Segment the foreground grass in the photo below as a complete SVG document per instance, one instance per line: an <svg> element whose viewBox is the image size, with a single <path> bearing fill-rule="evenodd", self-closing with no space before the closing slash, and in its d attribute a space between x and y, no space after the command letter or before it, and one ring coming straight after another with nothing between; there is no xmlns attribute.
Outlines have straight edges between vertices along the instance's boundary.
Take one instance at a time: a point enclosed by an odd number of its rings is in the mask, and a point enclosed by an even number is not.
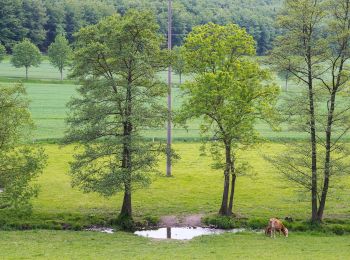
<svg viewBox="0 0 350 260"><path fill-rule="evenodd" d="M210 164L210 157L200 156L198 143L177 143L174 147L181 156L181 160L174 165L173 171L174 177L168 178L161 176L155 176L153 182L149 188L136 191L133 195L134 216L138 219L142 219L146 216L183 215L197 213L214 214L219 210L223 181L222 172L211 169ZM69 146L61 149L56 145L45 145L46 152L49 156L49 163L43 174L39 178L40 192L38 198L33 200L33 215L29 217L25 215L16 217L11 213L0 216L0 225L13 222L21 224L26 223L30 224L37 223L41 228L44 222L48 225L66 223L76 223L80 225L99 224L108 224L107 220L116 217L120 209L122 200L122 194L109 198L105 198L94 193L84 194L80 190L71 187L68 162L72 159L73 147ZM259 148L244 152L241 156L251 164L256 175L252 177L242 176L238 178L234 212L249 218L269 219L272 215L282 218L289 215L295 219L306 220L310 215L308 196L300 197L288 183L284 183L274 168L262 158L262 154L276 154L282 151L283 145L265 143ZM350 193L346 190L335 190L327 203L326 218L339 219L348 219L350 215ZM343 185L350 187L350 177L343 178ZM162 160L159 170L165 170L165 160Z"/></svg>
<svg viewBox="0 0 350 260"><path fill-rule="evenodd" d="M233 259L237 258L246 259L350 259L350 236L328 236L306 233L294 233L287 239L280 237L273 240L261 234L228 234L200 237L190 241L170 241L154 240L133 236L135 235L119 232L112 234L103 234L91 232L42 231L0 232L1 237L0 244L0 258L5 259Z"/></svg>

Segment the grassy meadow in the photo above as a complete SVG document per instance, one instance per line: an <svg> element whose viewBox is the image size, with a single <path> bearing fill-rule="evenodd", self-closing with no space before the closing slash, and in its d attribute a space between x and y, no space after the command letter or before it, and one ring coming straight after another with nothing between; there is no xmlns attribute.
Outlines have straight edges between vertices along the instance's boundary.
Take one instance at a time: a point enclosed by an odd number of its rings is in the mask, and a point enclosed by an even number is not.
<svg viewBox="0 0 350 260"><path fill-rule="evenodd" d="M106 234L87 232L33 230L29 231L0 231L0 259L54 259L58 258L89 259L110 259L118 257L125 259L168 259L172 258L187 259L222 258L297 259L350 259L350 244L349 235L337 236L327 233L292 232L289 239L279 238L272 241L259 233L228 234L201 237L185 242L152 240L121 232ZM68 80L60 81L58 71L50 65L45 58L40 66L29 70L29 81L24 80L24 69L12 68L7 58L0 66L0 84L13 84L18 81L23 81L31 101L30 109L37 128L29 141L41 140L48 156L48 165L37 181L40 191L38 197L33 199L32 216L18 212L0 212L0 228L10 230L14 229L53 228L62 229L63 224L73 225L71 229L81 229L91 224L108 225L115 218L120 210L122 195L106 198L93 193L85 194L79 190L71 187L69 172L69 163L74 152L74 146L61 147L44 140L62 137L65 129L66 103L76 94L74 82ZM183 216L191 214L211 215L217 213L221 199L223 181L222 172L211 169L211 157L200 154L200 143L192 142L199 139L198 122L191 122L188 131L175 126L174 133L174 148L181 158L173 167L173 178L166 178L162 175L154 175L154 180L150 187L133 193L133 207L135 219L141 221L148 216L157 218L170 215ZM238 177L234 212L243 218L254 219L265 221L272 216L283 218L289 216L298 221L305 221L310 215L309 199L282 181L279 174L268 162L263 159L263 155L275 155L285 150L282 141L287 139L302 140L305 135L295 132L273 132L265 123L258 123L257 128L263 136L270 140L251 150L242 152L239 157L252 165L254 175ZM350 195L349 189L333 189L325 211L326 219L349 223L350 211L349 203ZM165 128L146 131L145 136L151 138L166 138ZM178 88L174 88L174 105L176 109L181 103L181 94ZM350 176L342 178L343 187L350 187ZM162 160L158 168L165 172L165 160ZM166 79L166 74L161 74L162 78ZM175 83L179 79L175 76Z"/></svg>
<svg viewBox="0 0 350 260"><path fill-rule="evenodd" d="M134 212L136 216L151 215L161 216L166 215L178 215L192 213L217 213L221 197L222 185L221 171L213 170L210 165L211 161L209 156L199 155L200 143L176 143L173 148L180 154L181 158L173 167L174 177L170 178L155 176L153 183L149 188L137 191L133 194ZM274 154L279 153L284 149L282 144L266 143L251 151L247 151L241 154L242 159L250 162L256 174L249 176L242 176L238 178L235 211L245 216L267 218L272 215L281 217L290 216L303 219L308 217L309 209L308 201L295 195L294 191L285 184L279 181L279 175L271 165L262 158L262 154ZM84 194L79 190L70 188L70 175L67 175L70 160L74 151L72 146L61 148L53 144L43 146L50 157L48 166L38 180L41 190L38 198L34 200L34 213L42 213L56 215L74 213L86 215L91 214L118 213L122 200L122 195L107 199L96 194ZM350 209L348 203L350 199L350 194L344 191L335 198L331 199L327 205L327 214L333 218L337 217L342 218L350 215ZM158 166L160 170L165 169L165 162ZM344 182L350 185L350 178L345 178Z"/></svg>
<svg viewBox="0 0 350 260"><path fill-rule="evenodd" d="M24 80L25 71L24 68L13 68L8 57L0 64L0 84L13 84L20 81L25 85L30 101L31 99L30 109L32 113L32 117L36 125L36 129L30 139L37 140L55 139L60 138L64 135L65 127L65 120L68 111L66 105L72 97L77 95L76 90L76 86L73 81L65 79L62 83L59 79L59 72L49 62L45 57L42 63L39 67L31 67L29 70L29 81ZM282 126L284 131L279 132L275 132L264 122L257 123L257 129L263 137L272 140L295 139L306 138L305 134L301 133L287 131L287 126ZM200 138L199 121L193 121L188 124L188 130L176 125L173 130L173 139L179 141L196 141ZM181 93L177 85L179 81L179 77L175 74L173 76L174 83L173 94L173 106L175 110L180 107L182 98ZM166 132L165 127L161 129L152 129L145 131L144 136L151 139L166 139ZM166 81L168 73L164 72L159 75L162 80ZM284 81L276 78L276 81L282 86L284 86ZM65 71L64 76L67 77L68 71ZM292 83L290 89L295 89ZM184 75L183 81L187 78ZM164 105L167 99L164 98Z"/></svg>
<svg viewBox="0 0 350 260"><path fill-rule="evenodd" d="M2 232L0 243L0 258L5 259L349 259L350 244L348 236L329 236L305 233L295 233L287 239L282 238L273 240L267 238L262 234L228 234L200 237L190 241L161 241L138 237L130 234L119 232L115 234L104 234L88 232L44 231L23 231L21 232Z"/></svg>

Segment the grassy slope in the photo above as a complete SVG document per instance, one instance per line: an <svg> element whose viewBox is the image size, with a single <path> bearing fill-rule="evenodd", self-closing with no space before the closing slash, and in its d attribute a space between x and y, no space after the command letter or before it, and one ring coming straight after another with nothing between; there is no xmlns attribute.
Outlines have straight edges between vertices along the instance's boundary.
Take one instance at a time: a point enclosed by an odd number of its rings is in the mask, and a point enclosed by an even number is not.
<svg viewBox="0 0 350 260"><path fill-rule="evenodd" d="M174 147L182 158L178 163L174 165L173 173L175 177L171 178L157 177L148 189L136 191L133 196L134 214L139 217L144 216L148 214L158 216L173 214L179 215L193 213L216 213L220 202L222 186L222 172L211 169L209 157L199 155L199 144L193 143L178 143ZM265 154L275 154L281 151L283 145L273 144L265 144L253 151L245 152L242 156L251 163L257 175L253 178L249 177L239 177L237 185L235 212L251 217L267 218L273 216L290 216L304 219L308 217L309 207L307 200L301 200L287 184L283 184L278 174L260 155ZM44 173L38 180L41 187L41 191L38 198L34 200L34 215L51 215L55 218L60 215L78 214L83 215L116 215L120 208L122 195L107 199L95 194L84 194L76 189L72 189L70 185L70 178L68 174L68 163L73 152L72 146L60 149L55 145L45 145L46 150L49 155L49 164ZM337 193L337 197L330 198L325 214L331 217L345 218L350 216L350 210L349 206L350 194L345 191ZM165 169L165 163L163 159L160 169ZM345 183L350 184L350 178L344 178Z"/></svg>
<svg viewBox="0 0 350 260"><path fill-rule="evenodd" d="M28 231L30 232L1 232L0 249L0 258L7 259L111 259L232 259L238 258L243 259L326 259L349 259L350 245L349 236L340 237L305 234L294 234L287 239L279 238L272 240L260 234L227 234L216 236L205 236L189 241L159 241L142 238L129 234L119 232L113 235L87 232Z"/></svg>
<svg viewBox="0 0 350 260"><path fill-rule="evenodd" d="M41 64L37 67L30 67L28 73L29 79L54 79L58 80L60 79L60 75L58 70L51 65L47 58L48 57L44 57ZM6 57L5 60L0 63L0 77L4 77L12 79L23 79L25 76L25 68L16 68L11 65L10 61L10 57ZM66 77L68 71L64 71L64 77Z"/></svg>
<svg viewBox="0 0 350 260"><path fill-rule="evenodd" d="M51 66L46 58L38 68L30 68L29 81L23 81L24 69L11 67L8 57L4 62L0 63L0 84L13 84L17 81L22 80L27 90L31 102L30 106L33 118L37 126L37 130L34 133L33 139L39 139L58 138L62 137L65 129L65 124L64 120L68 111L66 105L72 96L76 95L75 86L71 81L60 82L58 79L59 75L56 69ZM272 139L287 138L297 139L306 135L293 132L281 132L277 133L272 131L265 123L258 123L257 128L264 137ZM199 131L198 120L189 124L189 131L179 127L175 126L173 135L174 139L182 139L193 140L199 138ZM166 133L165 129L157 129L149 130L144 133L148 138L166 138ZM179 108L182 98L179 89L175 87L173 90L173 104L175 109ZM166 81L167 77L166 73L161 73L160 78ZM178 83L178 77L174 74L174 84ZM281 81L280 84L282 85L285 83Z"/></svg>

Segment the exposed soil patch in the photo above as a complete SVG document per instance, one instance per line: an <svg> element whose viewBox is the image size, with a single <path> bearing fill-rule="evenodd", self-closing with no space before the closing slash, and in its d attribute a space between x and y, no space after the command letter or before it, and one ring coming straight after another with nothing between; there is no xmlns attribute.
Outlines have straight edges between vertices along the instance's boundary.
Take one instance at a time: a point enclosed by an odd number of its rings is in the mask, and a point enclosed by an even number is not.
<svg viewBox="0 0 350 260"><path fill-rule="evenodd" d="M203 226L202 222L201 220L204 215L205 214L193 214L195 215L177 216L172 215L168 216L162 216L160 219L159 226L162 227L199 227Z"/></svg>

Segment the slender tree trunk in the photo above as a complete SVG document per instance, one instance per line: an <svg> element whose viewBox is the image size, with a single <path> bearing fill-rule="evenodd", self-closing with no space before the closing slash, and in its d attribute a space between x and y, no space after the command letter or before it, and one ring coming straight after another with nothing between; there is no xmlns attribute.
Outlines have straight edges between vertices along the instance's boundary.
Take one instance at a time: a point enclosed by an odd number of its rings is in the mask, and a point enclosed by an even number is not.
<svg viewBox="0 0 350 260"><path fill-rule="evenodd" d="M222 200L221 209L220 207L219 214L225 216L231 215L228 209L228 198L230 186L230 178L231 158L231 148L229 145L225 145L226 161L226 165L224 173L224 186Z"/></svg>
<svg viewBox="0 0 350 260"><path fill-rule="evenodd" d="M127 186L129 185L125 185L125 188L123 202L121 210L120 215L127 218L132 218L132 204L131 195L131 191Z"/></svg>
<svg viewBox="0 0 350 260"><path fill-rule="evenodd" d="M132 211L131 190L131 180L130 176L126 176L126 178L124 182L124 197L122 206L120 214L121 216L129 218L132 218ZM129 138L129 128L128 123L124 123L124 138L126 139L124 142L122 168L126 169L128 173L129 174L130 174L131 168L131 156L130 149L129 145L130 145L128 140Z"/></svg>
<svg viewBox="0 0 350 260"><path fill-rule="evenodd" d="M331 143L332 129L333 121L335 106L337 87L332 90L330 104L328 110L328 116L326 134L326 145L325 158L324 177L324 181L323 185L321 198L318 211L318 221L321 222L323 218L324 211L328 192L329 186L330 177L331 163Z"/></svg>
<svg viewBox="0 0 350 260"><path fill-rule="evenodd" d="M182 85L182 73L180 71L179 76L179 84Z"/></svg>
<svg viewBox="0 0 350 260"><path fill-rule="evenodd" d="M224 216L229 215L228 212L228 197L230 182L230 178L229 174L225 169L224 178L224 188L222 198L222 202L221 207L219 211L219 214Z"/></svg>
<svg viewBox="0 0 350 260"><path fill-rule="evenodd" d="M235 190L235 186L237 175L236 177L235 167L235 163L236 162L232 161L231 172L231 190L230 195L229 208L228 210L231 215L233 214L233 206Z"/></svg>
<svg viewBox="0 0 350 260"><path fill-rule="evenodd" d="M26 73L26 80L28 80L28 67L26 65L25 69Z"/></svg>
<svg viewBox="0 0 350 260"><path fill-rule="evenodd" d="M312 213L311 220L313 223L317 222L317 153L316 130L316 125L315 114L314 99L313 80L313 76L311 52L311 48L309 45L308 50L308 54L307 58L308 62L308 72L309 95L309 102L310 128L311 150L311 168L312 172L311 185L311 193Z"/></svg>
<svg viewBox="0 0 350 260"><path fill-rule="evenodd" d="M63 80L63 69L60 69L60 78L62 82Z"/></svg>
<svg viewBox="0 0 350 260"><path fill-rule="evenodd" d="M132 210L131 191L132 193L131 184L132 186L131 179L132 164L131 157L132 157L131 152L131 136L133 129L131 118L132 108L131 85L131 76L129 76L129 82L126 95L126 103L125 118L123 134L124 139L123 148L123 155L122 168L126 169L127 175L125 178L124 185L125 189L124 194L124 198L122 207L120 215L124 217L132 218Z"/></svg>

